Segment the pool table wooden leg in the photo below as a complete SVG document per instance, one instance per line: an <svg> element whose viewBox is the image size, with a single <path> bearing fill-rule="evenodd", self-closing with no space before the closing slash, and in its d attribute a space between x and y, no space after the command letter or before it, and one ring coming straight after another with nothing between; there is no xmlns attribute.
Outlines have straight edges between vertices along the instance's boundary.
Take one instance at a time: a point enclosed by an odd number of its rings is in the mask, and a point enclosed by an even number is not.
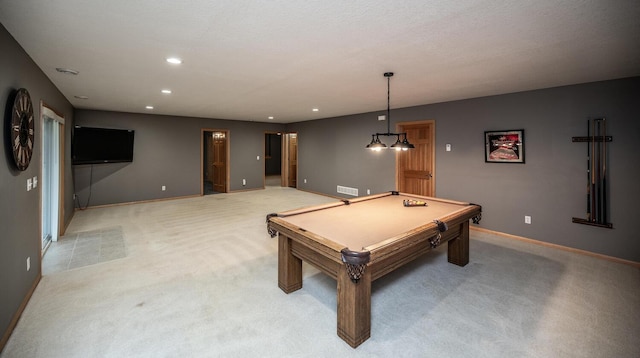
<svg viewBox="0 0 640 358"><path fill-rule="evenodd" d="M464 221L460 226L460 233L458 237L449 241L448 242L448 262L460 266L465 266L469 261L469 221Z"/></svg>
<svg viewBox="0 0 640 358"><path fill-rule="evenodd" d="M371 270L367 267L363 275L356 284L349 277L345 265L341 265L337 277L337 309L338 313L337 318L337 334L352 347L356 347L365 341L370 337L371 317Z"/></svg>
<svg viewBox="0 0 640 358"><path fill-rule="evenodd" d="M278 234L278 285L286 294L297 290L302 287L302 260L294 256L291 249L292 240L281 233Z"/></svg>

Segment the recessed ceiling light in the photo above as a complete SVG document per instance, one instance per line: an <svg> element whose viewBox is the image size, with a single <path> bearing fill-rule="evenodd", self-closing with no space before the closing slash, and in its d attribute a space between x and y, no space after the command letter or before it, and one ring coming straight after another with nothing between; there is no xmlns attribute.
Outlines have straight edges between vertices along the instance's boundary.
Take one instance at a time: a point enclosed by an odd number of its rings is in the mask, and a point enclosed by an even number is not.
<svg viewBox="0 0 640 358"><path fill-rule="evenodd" d="M317 112L320 110L317 108L313 108L312 110L313 112Z"/></svg>
<svg viewBox="0 0 640 358"><path fill-rule="evenodd" d="M152 109L154 109L154 107L150 105L148 105L144 108L151 110Z"/></svg>
<svg viewBox="0 0 640 358"><path fill-rule="evenodd" d="M181 64L182 62L183 61L179 58L175 57L168 57L170 58L166 58L166 60L168 63L175 64Z"/></svg>
<svg viewBox="0 0 640 358"><path fill-rule="evenodd" d="M161 90L162 93L167 94L171 94L172 92L172 91L168 89L165 89Z"/></svg>
<svg viewBox="0 0 640 358"><path fill-rule="evenodd" d="M269 116L269 117L267 118L271 120L275 118L273 116Z"/></svg>
<svg viewBox="0 0 640 358"><path fill-rule="evenodd" d="M90 98L88 96L80 95L75 95L77 96L73 96L77 99L86 100Z"/></svg>
<svg viewBox="0 0 640 358"><path fill-rule="evenodd" d="M61 73L73 75L78 75L79 73L79 71L67 68L56 68L56 72L57 71Z"/></svg>

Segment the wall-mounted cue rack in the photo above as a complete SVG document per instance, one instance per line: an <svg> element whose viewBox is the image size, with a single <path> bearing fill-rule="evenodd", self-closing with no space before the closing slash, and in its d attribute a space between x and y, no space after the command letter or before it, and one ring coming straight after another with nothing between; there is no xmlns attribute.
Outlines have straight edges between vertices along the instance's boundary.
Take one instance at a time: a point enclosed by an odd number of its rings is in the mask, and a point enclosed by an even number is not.
<svg viewBox="0 0 640 358"><path fill-rule="evenodd" d="M587 143L587 200L586 219L578 218L573 217L572 222L576 223L608 228L613 228L613 224L608 222L607 166L607 143L613 140L612 136L606 136L606 121L604 117L595 119L587 120L587 136L577 137L572 137L572 142Z"/></svg>

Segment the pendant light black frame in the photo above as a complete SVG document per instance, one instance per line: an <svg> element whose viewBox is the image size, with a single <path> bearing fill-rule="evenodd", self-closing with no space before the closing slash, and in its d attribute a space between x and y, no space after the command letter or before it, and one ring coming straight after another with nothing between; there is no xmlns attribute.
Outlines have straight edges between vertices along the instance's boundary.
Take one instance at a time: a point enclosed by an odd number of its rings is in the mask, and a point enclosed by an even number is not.
<svg viewBox="0 0 640 358"><path fill-rule="evenodd" d="M388 85L387 108L387 115L386 119L387 123L387 133L376 133L372 134L372 141L365 148L373 150L378 151L389 148L394 149L399 151L402 150L406 151L406 150L415 148L415 146L408 141L406 132L400 133L392 133L390 130L390 78L395 74L392 72L385 72L383 76L387 78ZM390 136L388 137L396 136L396 142L388 148L386 144L382 143L379 138L381 136Z"/></svg>

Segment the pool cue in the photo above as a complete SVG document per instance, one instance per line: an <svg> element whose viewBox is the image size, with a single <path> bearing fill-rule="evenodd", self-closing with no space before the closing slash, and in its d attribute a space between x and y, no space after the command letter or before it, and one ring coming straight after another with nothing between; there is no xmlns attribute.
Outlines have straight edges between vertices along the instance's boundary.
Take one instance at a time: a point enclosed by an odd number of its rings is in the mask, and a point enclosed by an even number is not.
<svg viewBox="0 0 640 358"><path fill-rule="evenodd" d="M601 119L598 119L597 122L598 135L597 154L597 174L596 172L597 180L597 213L598 211L597 222L599 223L603 223L602 216L602 180L601 176L602 162L602 129L601 125L602 125Z"/></svg>
<svg viewBox="0 0 640 358"><path fill-rule="evenodd" d="M595 174L595 120L592 120L592 124L591 145L591 169L590 167L591 173L591 211L592 217L591 221L595 221L597 216L596 209L596 197Z"/></svg>
<svg viewBox="0 0 640 358"><path fill-rule="evenodd" d="M602 131L602 124L601 119L597 119L597 164L596 181L597 201L597 205L596 209L597 213L597 222L602 224L602 180L601 176L602 168Z"/></svg>
<svg viewBox="0 0 640 358"><path fill-rule="evenodd" d="M591 146L587 145L587 221L591 221L591 166L591 158L590 147ZM587 137L590 138L590 121L588 118L587 123Z"/></svg>
<svg viewBox="0 0 640 358"><path fill-rule="evenodd" d="M602 144L603 148L602 171L602 196L603 194L602 203L602 222L603 224L607 222L607 200L606 177L606 159L607 161L606 154L606 123L605 118L602 119L603 135L603 140Z"/></svg>

